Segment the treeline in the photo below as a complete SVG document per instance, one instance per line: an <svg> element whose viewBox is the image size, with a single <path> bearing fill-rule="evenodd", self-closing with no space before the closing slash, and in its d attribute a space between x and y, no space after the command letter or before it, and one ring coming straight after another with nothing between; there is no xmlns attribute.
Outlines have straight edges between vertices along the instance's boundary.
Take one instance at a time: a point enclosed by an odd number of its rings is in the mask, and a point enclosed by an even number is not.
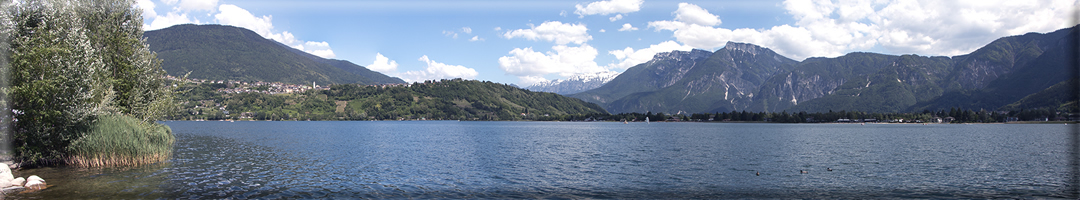
<svg viewBox="0 0 1080 200"><path fill-rule="evenodd" d="M1031 109L1012 111L990 111L982 110L976 111L953 108L948 111L944 110L934 111L925 110L919 113L873 113L853 111L831 111L823 113L818 112L814 113L800 112L794 113L782 112L778 113L737 111L708 113L686 114L644 113L599 114L554 116L536 119L542 121L643 121L647 118L651 121L745 122L805 123L829 123L841 121L846 122L882 122L905 123L993 123L1013 121L1075 121L1080 118L1076 113L1051 108Z"/></svg>
<svg viewBox="0 0 1080 200"><path fill-rule="evenodd" d="M181 98L181 111L169 118L179 120L384 120L541 120L559 116L598 114L607 114L602 108L594 104L552 93L527 91L513 86L483 81L455 79L401 85L360 85L354 84L334 85L326 90L310 90L306 92L290 94L242 93L220 93L216 89L231 88L226 84L208 84L186 83L181 89L185 93Z"/></svg>

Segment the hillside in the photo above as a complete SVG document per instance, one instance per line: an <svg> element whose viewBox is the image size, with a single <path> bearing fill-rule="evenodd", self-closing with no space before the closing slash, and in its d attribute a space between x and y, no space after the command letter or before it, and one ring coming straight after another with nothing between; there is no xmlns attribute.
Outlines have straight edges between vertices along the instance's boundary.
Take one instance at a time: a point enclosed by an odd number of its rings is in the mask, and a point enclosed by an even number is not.
<svg viewBox="0 0 1080 200"><path fill-rule="evenodd" d="M424 119L431 120L558 120L565 117L608 113L598 105L552 93L527 91L513 86L489 82L455 79L453 80L430 81L405 85L371 86L351 84L332 85L328 90L313 90L301 93L285 94L269 94L254 92L232 93L217 92L218 89L229 88L224 84L200 84L190 83L184 86L189 91L182 96L184 112L171 119L211 119L296 120L408 120Z"/></svg>
<svg viewBox="0 0 1080 200"><path fill-rule="evenodd" d="M893 55L857 52L834 58L811 58L797 62L755 45L730 42L723 48L713 52L698 50L687 52L676 51L658 54L650 61L631 68L604 86L570 96L602 105L611 113L641 112L692 113L740 111L765 112L825 112L832 110L875 112L911 112L954 108L994 110L1015 102L1075 76L1077 65L1073 56L1077 55L1077 31L1074 27L1044 34L1036 33L1001 38L969 54L950 57L939 56ZM1039 101L1031 98L1027 102Z"/></svg>
<svg viewBox="0 0 1080 200"><path fill-rule="evenodd" d="M169 75L182 76L190 73L189 78L216 80L224 80L280 82L298 84L310 84L314 82L321 85L350 83L371 84L405 83L402 80L384 75L345 61L321 58L286 46L274 41L264 38L252 31L237 27L218 25L195 25L187 24L151 31L147 31L144 35L151 51L157 52L157 57L163 60L162 67Z"/></svg>

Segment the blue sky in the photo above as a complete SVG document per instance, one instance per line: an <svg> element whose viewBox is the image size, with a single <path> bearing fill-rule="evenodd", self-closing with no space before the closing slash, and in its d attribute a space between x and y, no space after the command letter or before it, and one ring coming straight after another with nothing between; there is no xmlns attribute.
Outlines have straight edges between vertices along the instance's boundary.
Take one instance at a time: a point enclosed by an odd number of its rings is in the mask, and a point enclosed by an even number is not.
<svg viewBox="0 0 1080 200"><path fill-rule="evenodd" d="M655 53L696 48L710 50L721 48L728 41L758 44L797 60L813 57L833 57L856 51L866 51L893 54L941 55L948 56L966 54L996 38L1030 32L1047 32L1075 25L1077 2L1067 0L1021 1L825 1L790 0L784 1L669 1L665 0L549 1L452 1L426 0L366 1L328 0L295 1L275 0L139 0L139 6L144 9L144 29L155 30L177 24L226 24L251 29L263 36L323 57L346 60L410 82L458 77L526 86L540 81L564 78L578 74L609 71L622 72L627 68L646 61Z"/></svg>

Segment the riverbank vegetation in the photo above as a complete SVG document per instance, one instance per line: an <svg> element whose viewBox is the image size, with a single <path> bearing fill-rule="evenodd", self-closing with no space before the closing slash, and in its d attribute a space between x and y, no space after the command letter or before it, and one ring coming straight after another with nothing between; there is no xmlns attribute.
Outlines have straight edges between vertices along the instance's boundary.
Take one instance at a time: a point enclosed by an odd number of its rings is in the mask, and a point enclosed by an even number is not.
<svg viewBox="0 0 1080 200"><path fill-rule="evenodd" d="M154 53L149 51L142 36L141 10L133 6L135 2L131 0L30 0L3 4L3 32L10 43L6 58L11 62L1 66L10 79L1 91L7 100L4 120L12 120L10 128L15 160L29 166L63 164L67 163L90 166L131 165L161 161L168 157L173 137L166 127L155 122L174 109L172 98L173 89L165 85L164 73Z"/></svg>

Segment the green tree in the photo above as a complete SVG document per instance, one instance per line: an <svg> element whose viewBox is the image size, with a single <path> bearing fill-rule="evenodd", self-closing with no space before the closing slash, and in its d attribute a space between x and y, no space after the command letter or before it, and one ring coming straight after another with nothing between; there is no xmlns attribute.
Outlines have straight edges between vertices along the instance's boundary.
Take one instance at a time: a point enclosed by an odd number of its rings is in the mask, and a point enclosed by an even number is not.
<svg viewBox="0 0 1080 200"><path fill-rule="evenodd" d="M3 5L3 31L8 37L10 55L6 56L11 62L1 67L10 74L10 85L3 90L10 100L14 118L13 131L16 159L33 164L52 164L57 161L73 159L114 159L99 156L114 155L109 147L101 142L139 142L135 139L120 141L103 141L86 138L108 138L100 134L123 134L122 128L95 125L99 116L114 115L119 118L133 118L142 123L130 128L137 132L132 137L151 136L165 138L155 145L160 149L171 149L172 139L171 131L153 123L175 108L172 98L173 89L165 84L164 73L153 52L149 51L142 37L141 12L132 0L28 0ZM136 152L131 156L150 157L163 160L169 152L156 151L149 154ZM96 146L102 151L85 151L85 147ZM133 123L119 123L126 126Z"/></svg>
<svg viewBox="0 0 1080 200"><path fill-rule="evenodd" d="M69 2L53 1L35 1L31 0L7 8L7 17L10 23L4 30L10 30L10 52L11 98L16 120L13 128L16 154L22 159L33 162L44 161L48 162L57 161L62 158L64 149L74 140L79 138L86 132L97 113L106 108L113 93L107 87L104 71L105 65L99 57L99 52L94 49L88 39L79 19L71 17L76 15L75 6Z"/></svg>
<svg viewBox="0 0 1080 200"><path fill-rule="evenodd" d="M135 7L135 0L80 0L78 6L78 17L86 31L93 47L101 56L108 82L115 95L111 106L121 113L126 114L146 122L151 122L161 119L174 109L172 94L173 89L166 85L164 77L166 73L161 67L161 61L156 58L156 54L150 51L143 36L141 10Z"/></svg>

